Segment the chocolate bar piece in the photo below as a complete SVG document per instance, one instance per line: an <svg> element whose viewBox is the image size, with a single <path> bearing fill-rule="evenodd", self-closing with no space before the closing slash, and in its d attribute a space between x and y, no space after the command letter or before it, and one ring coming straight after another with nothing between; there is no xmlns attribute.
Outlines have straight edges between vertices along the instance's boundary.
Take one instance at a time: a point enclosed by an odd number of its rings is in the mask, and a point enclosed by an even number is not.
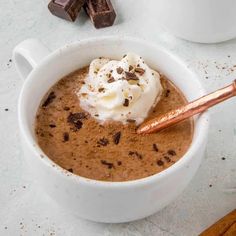
<svg viewBox="0 0 236 236"><path fill-rule="evenodd" d="M48 6L48 8L52 14L63 19L71 21L75 21L79 13L85 2L85 0L51 0L51 1Z"/></svg>
<svg viewBox="0 0 236 236"><path fill-rule="evenodd" d="M107 27L113 25L114 22L116 17L116 14L110 0L86 0L84 7L84 8L86 12L89 16L92 22L96 28L100 28Z"/></svg>

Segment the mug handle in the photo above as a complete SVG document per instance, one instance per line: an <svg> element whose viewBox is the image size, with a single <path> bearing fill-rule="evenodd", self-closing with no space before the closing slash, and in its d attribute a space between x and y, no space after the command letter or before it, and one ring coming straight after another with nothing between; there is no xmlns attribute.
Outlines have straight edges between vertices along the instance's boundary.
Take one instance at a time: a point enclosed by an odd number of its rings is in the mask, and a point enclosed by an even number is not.
<svg viewBox="0 0 236 236"><path fill-rule="evenodd" d="M18 72L23 79L27 78L27 77L30 73L50 52L48 48L44 45L37 39L31 38L33 39L28 39L22 42L15 47L13 51L13 59L15 63Z"/></svg>

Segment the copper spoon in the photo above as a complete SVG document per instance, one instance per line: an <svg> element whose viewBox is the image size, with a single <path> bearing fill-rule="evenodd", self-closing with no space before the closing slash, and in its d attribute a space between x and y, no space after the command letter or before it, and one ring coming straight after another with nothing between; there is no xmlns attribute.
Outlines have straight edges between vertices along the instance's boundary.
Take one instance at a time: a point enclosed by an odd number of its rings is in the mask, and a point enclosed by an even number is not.
<svg viewBox="0 0 236 236"><path fill-rule="evenodd" d="M139 134L147 134L159 131L168 127L169 127L197 114L203 112L209 108L221 102L234 96L236 96L236 80L234 80L232 84L228 86L211 93L200 98L185 105L171 111L165 114L150 120L141 125L137 130L138 135Z"/></svg>

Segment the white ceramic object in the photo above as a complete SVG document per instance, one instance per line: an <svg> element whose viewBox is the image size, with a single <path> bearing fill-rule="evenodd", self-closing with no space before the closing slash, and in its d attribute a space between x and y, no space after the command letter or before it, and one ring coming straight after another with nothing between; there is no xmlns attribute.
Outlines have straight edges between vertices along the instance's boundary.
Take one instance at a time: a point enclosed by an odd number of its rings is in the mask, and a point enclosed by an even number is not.
<svg viewBox="0 0 236 236"><path fill-rule="evenodd" d="M205 43L211 43L222 42L236 37L236 16L235 12L236 6L236 0L167 0L153 0L153 5L155 1L155 8L153 14L155 17L155 21L157 21L165 27L168 31L181 38L196 42Z"/></svg>
<svg viewBox="0 0 236 236"><path fill-rule="evenodd" d="M145 178L133 181L121 182L105 182L88 179L71 174L53 163L42 151L37 144L34 133L34 122L36 112L42 98L49 88L65 75L77 69L89 64L91 60L100 56L105 56L110 58L119 59L126 53L131 51L141 55L152 68L159 70L172 80L184 93L189 101L201 96L205 93L197 77L178 59L162 48L144 41L131 38L115 37L101 37L103 38L91 39L68 45L51 53L35 39L26 40L17 46L14 51L14 59L18 70L21 76L26 79L20 94L18 112L20 129L25 156L33 175L52 198L66 209L83 218L99 222L111 222L115 223L131 221L146 217L158 211L174 200L187 186L197 170L204 154L208 133L209 118L207 112L196 118L193 142L186 154L174 165L158 174Z"/></svg>

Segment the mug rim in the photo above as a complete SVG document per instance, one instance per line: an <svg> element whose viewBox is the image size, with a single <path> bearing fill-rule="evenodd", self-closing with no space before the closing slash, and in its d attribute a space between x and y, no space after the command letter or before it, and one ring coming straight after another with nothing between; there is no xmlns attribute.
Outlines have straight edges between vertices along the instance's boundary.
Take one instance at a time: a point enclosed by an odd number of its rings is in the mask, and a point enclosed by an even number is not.
<svg viewBox="0 0 236 236"><path fill-rule="evenodd" d="M205 94L205 89L195 73L187 67L185 63L178 57L174 55L164 47L157 45L152 42L142 39L126 36L104 36L102 37L95 37L81 40L73 43L69 43L57 49L44 58L32 71L26 79L21 90L18 103L18 115L20 131L27 143L29 148L34 152L43 163L51 167L52 171L56 171L58 174L70 179L81 184L105 187L127 187L139 185L145 185L153 182L157 182L177 171L188 162L191 157L201 148L201 146L208 137L209 123L210 118L208 111L198 115L198 119L196 122L200 122L200 128L198 128L198 136L194 137L190 146L186 152L176 163L156 174L139 179L124 181L106 181L91 179L71 173L54 162L47 156L39 146L37 142L29 130L29 125L26 121L23 110L23 103L25 90L27 89L27 83L32 80L34 80L34 76L35 72L46 66L49 61L56 60L58 56L71 50L72 51L79 47L82 47L90 43L96 43L99 41L103 42L106 40L117 42L118 41L131 41L148 46L163 52L174 59L180 65L190 72L194 78L194 83L198 83L198 87L201 89L200 93ZM44 156L44 158L40 158L40 154ZM194 134L196 127L194 123Z"/></svg>

